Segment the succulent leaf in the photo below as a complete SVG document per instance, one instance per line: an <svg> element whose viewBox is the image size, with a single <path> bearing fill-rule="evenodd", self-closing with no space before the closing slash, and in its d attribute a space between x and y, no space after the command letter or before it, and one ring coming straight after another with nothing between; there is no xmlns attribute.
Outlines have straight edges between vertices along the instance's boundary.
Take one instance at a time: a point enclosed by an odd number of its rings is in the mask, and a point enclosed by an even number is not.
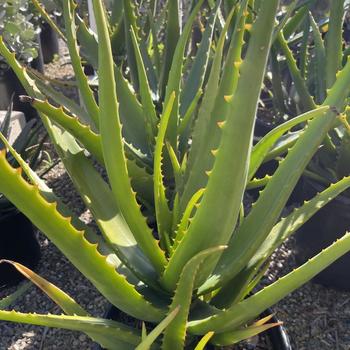
<svg viewBox="0 0 350 350"><path fill-rule="evenodd" d="M346 233L345 235L330 246L301 266L255 294L241 302L236 304L224 311L220 311L214 315L201 320L194 320L189 322L188 327L188 331L195 334L202 334L211 330L220 333L235 330L247 322L257 317L262 312L302 285L345 253L350 249L350 234Z"/></svg>
<svg viewBox="0 0 350 350"><path fill-rule="evenodd" d="M117 350L120 349L131 350L135 348L135 346L141 342L141 337L131 328L129 328L123 324L114 321L98 318L77 316L55 315L26 314L14 311L0 311L0 319L5 321L14 322L18 322L48 327L53 327L84 332L91 334L96 333L99 337L99 341L109 349ZM106 339L106 341L101 341L102 337Z"/></svg>
<svg viewBox="0 0 350 350"><path fill-rule="evenodd" d="M93 91L91 89L89 85L88 80L84 73L82 65L77 42L76 33L75 17L74 10L75 6L71 0L63 2L63 16L65 23L65 32L67 40L67 43L75 75L83 100L90 117L94 122L96 127L100 126L99 125L99 109L94 97Z"/></svg>
<svg viewBox="0 0 350 350"><path fill-rule="evenodd" d="M194 256L185 266L180 277L170 309L171 311L175 309L180 305L180 309L178 313L171 324L166 328L163 340L162 349L165 350L179 350L183 349L186 335L186 324L190 308L193 291L195 287L195 281L197 277L197 274L206 259L209 256L217 254L225 248L224 246L221 247L211 248L201 252Z"/></svg>
<svg viewBox="0 0 350 350"><path fill-rule="evenodd" d="M15 169L11 168L5 158L3 150L0 154L0 191L24 213L41 231L45 233L48 237L60 250L64 251L68 259L85 275L108 300L124 310L129 309L128 304L133 308L135 312L134 316L141 318L145 316L151 320L159 320L162 316L162 311L149 303L135 290L133 286L126 281L125 277L117 273L113 265L109 262L107 257L98 252L97 245L89 242L84 235L84 231L79 231L71 224L70 219L61 215L56 208L56 203L49 203L41 196L37 187L30 185L17 173ZM47 220L48 216L52 219ZM149 310L147 312L144 307Z"/></svg>
<svg viewBox="0 0 350 350"><path fill-rule="evenodd" d="M114 78L114 66L112 60L112 55L105 16L101 1L94 1L94 8L96 20L98 25L99 47L99 68L100 82L99 89L100 111L100 129L102 141L102 148L107 171L116 202L140 246L144 251L154 265L157 271L161 271L165 264L165 258L164 253L153 238L152 232L147 225L146 221L141 212L134 193L132 191L129 175L127 169L120 123L118 103L116 91L116 86Z"/></svg>
<svg viewBox="0 0 350 350"><path fill-rule="evenodd" d="M253 27L246 56L240 68L240 75L235 93L231 101L221 101L229 106L225 117L226 123L223 128L221 142L218 153L215 159L214 167L209 177L208 184L202 200L187 233L172 256L164 272L162 281L166 288L173 289L181 270L190 257L202 250L221 244L226 244L229 240L238 217L248 173L249 157L252 138L252 132L260 89L267 61L274 21L274 15L277 5L277 1L270 1L261 5L260 11ZM208 259L206 265L199 273L199 283L204 281L212 271L216 263L215 259ZM203 232L210 232L210 235L203 235ZM232 155L232 149L236 150Z"/></svg>

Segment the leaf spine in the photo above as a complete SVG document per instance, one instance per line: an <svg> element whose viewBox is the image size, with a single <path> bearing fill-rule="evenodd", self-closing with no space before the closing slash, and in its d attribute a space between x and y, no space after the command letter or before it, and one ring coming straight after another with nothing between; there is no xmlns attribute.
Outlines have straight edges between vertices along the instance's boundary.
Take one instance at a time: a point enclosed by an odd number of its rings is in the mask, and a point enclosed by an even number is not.
<svg viewBox="0 0 350 350"><path fill-rule="evenodd" d="M217 126L221 129L223 129L226 123L226 121L219 121L218 123L217 121Z"/></svg>
<svg viewBox="0 0 350 350"><path fill-rule="evenodd" d="M233 95L226 95L225 94L224 99L227 103L230 103L232 101L233 97Z"/></svg>

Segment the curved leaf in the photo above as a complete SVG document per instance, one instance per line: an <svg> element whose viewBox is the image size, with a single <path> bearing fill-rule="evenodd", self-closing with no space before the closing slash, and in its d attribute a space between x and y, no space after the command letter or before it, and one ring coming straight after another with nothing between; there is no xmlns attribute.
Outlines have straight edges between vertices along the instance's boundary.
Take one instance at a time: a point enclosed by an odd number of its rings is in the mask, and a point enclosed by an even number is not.
<svg viewBox="0 0 350 350"><path fill-rule="evenodd" d="M0 311L0 320L23 323L47 327L52 327L83 332L91 334L96 333L98 336L102 336L109 341L102 344L112 350L118 350L122 349L129 350L135 349L136 345L141 342L141 337L137 334L135 330L120 323L113 321L99 318L75 316L57 315L53 315L27 314L14 311Z"/></svg>
<svg viewBox="0 0 350 350"><path fill-rule="evenodd" d="M217 254L226 248L223 246L208 249L197 254L185 265L180 277L170 309L171 310L175 310L180 305L180 309L173 321L166 329L164 335L162 349L165 350L183 350L186 334L186 325L192 299L193 291L198 272L199 272L206 258L209 256Z"/></svg>
<svg viewBox="0 0 350 350"><path fill-rule="evenodd" d="M157 271L162 271L166 262L164 253L160 248L157 241L153 237L152 231L147 225L146 220L141 213L140 208L135 198L135 194L132 190L127 169L120 123L118 103L116 91L116 84L114 78L114 66L105 15L103 8L102 1L98 0L93 2L98 31L99 41L99 74L100 78L99 85L100 117L100 128L103 152L106 168L116 202L127 223L134 235L136 240L142 249L149 258Z"/></svg>
<svg viewBox="0 0 350 350"><path fill-rule="evenodd" d="M56 210L56 203L49 203L41 196L37 187L28 184L21 176L19 171L11 168L5 158L5 151L0 151L0 191L43 232L60 250L64 251L67 257L95 286L110 302L132 315L141 319L145 317L153 321L161 319L164 312L146 301L123 276L117 273L107 257L100 254L97 249L97 244L93 244L88 241L84 235L84 231L77 230L71 223L70 218L64 217Z"/></svg>

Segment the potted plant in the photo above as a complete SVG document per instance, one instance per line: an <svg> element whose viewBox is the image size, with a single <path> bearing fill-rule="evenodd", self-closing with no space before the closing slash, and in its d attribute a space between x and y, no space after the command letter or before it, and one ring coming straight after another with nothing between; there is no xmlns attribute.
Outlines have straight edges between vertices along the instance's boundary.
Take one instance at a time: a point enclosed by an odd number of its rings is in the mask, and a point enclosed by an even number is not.
<svg viewBox="0 0 350 350"><path fill-rule="evenodd" d="M0 5L1 17L0 26L0 33L11 50L16 53L17 57L22 63L40 71L43 71L43 62L38 41L38 37L40 30L39 26L36 24L38 20L37 16L31 11L29 2L24 0L16 0L14 1L3 1ZM6 110L10 103L12 94L16 93L13 102L15 110L22 111L25 115L27 120L37 116L35 110L29 106L25 106L19 102L18 96L24 93L25 91L12 69L8 65L4 59L0 56L0 110Z"/></svg>
<svg viewBox="0 0 350 350"><path fill-rule="evenodd" d="M35 233L34 228L30 221L21 213L0 193L0 228L1 234L0 255L1 259L9 259L18 261L26 265L31 268L35 268L40 258L40 248ZM37 122L34 120L27 122L24 126L19 123L15 123L18 112L13 112L11 104L4 118L0 123L1 140L0 141L0 149L5 151L7 142L4 138L8 138L13 146L13 149L35 169L37 169L40 162L41 152L41 146L43 142L39 142L39 133L42 128L41 124L36 126ZM0 288L7 287L16 283L24 277L11 266L2 265L0 268ZM9 154L7 158L9 163L13 166L18 166L16 160ZM21 118L24 120L23 113Z"/></svg>
<svg viewBox="0 0 350 350"><path fill-rule="evenodd" d="M306 201L315 194L321 191L331 183L350 174L350 170L348 162L350 154L350 128L347 119L347 113L340 117L343 123L335 129L328 135L328 145L323 144L321 148L318 150L307 168L307 176L304 176L302 184L304 197ZM320 251L330 243L340 237L341 233L345 232L350 229L350 218L347 210L350 203L349 191L345 191L344 193L340 194L330 203L323 208L307 223L297 232L296 236L297 260L302 263L311 256ZM314 281L326 286L344 290L350 290L349 273L347 268L350 261L350 254L347 254L334 263L315 277Z"/></svg>
<svg viewBox="0 0 350 350"><path fill-rule="evenodd" d="M151 323L156 327L148 334L115 320L97 318L90 315L65 293L19 263L7 261L48 294L64 311L64 315L25 314L14 311L0 311L0 319L82 331L106 349L184 349L203 349L207 342L219 346L233 344L275 326L268 317L255 321L262 312L310 279L350 249L350 235L346 235L299 268L263 289L254 292L263 275L271 255L277 247L325 204L350 185L350 178L344 178L331 186L285 218L279 218L289 196L307 164L342 110L350 88L350 63L345 66L321 107L280 125L251 148L256 110L273 32L278 0L260 2L258 8L250 8L247 1L241 1L232 10L217 39L213 40L214 26L220 3L215 4L202 39L203 46L190 66L184 54L193 22L202 4L198 1L180 33L175 0L167 3L167 38L164 57L172 57L160 80L158 94L152 94L147 73L147 61L154 59L152 45L144 51L131 2L124 0L123 5L136 64L127 82L113 60L108 19L101 0L93 3L99 41L80 24L85 36L80 43L89 54L91 64L98 62L99 94L97 103L84 75L74 31L75 7L71 1L64 2L67 40L78 85L85 103L87 121L84 125L71 108L78 109L72 102L59 109L45 100L45 90L39 88L40 82L31 79L0 39L0 52L15 71L30 96L22 97L22 102L29 102L38 110L54 144L74 184L96 220L101 236L85 225L60 201L21 158L14 153L26 178L7 162L4 151L0 153L0 189L66 256L92 283L112 305L134 318ZM242 200L246 185L278 139L294 126L307 121L308 126L278 168L249 214L245 216ZM188 109L182 116L181 109L187 100L193 111L197 111L193 126L187 129ZM233 14L235 21L227 52L223 50ZM107 183L93 165L95 159L107 170ZM136 79L139 87L130 91L130 82ZM192 100L204 87L203 98ZM202 78L207 70L209 75L205 85Z"/></svg>
<svg viewBox="0 0 350 350"><path fill-rule="evenodd" d="M313 110L317 104L323 103L327 97L327 89L331 88L335 81L337 72L345 65L346 51L343 52L343 38L342 29L344 25L344 1L336 1L331 3L327 30L323 26L323 22L317 23L311 12L305 11L299 19L299 30L285 38L281 33L277 41L281 52L285 57L285 63L289 69L295 90L292 101L297 108L303 110ZM349 126L346 112L338 118L338 122L329 132L305 170L299 196L304 200L308 200L330 184L350 174L350 169L347 164L349 154ZM302 263L326 247L343 233L350 228L350 219L347 215L347 207L349 203L348 192L344 193L320 210L311 220L302 227L296 235L297 260ZM324 285L341 289L350 290L349 275L347 269L350 259L350 255L347 254L318 275L314 280ZM301 47L295 47L293 52L286 40L292 41L294 36L298 36L301 42ZM293 56L297 58L295 62ZM308 10L308 6L304 7Z"/></svg>

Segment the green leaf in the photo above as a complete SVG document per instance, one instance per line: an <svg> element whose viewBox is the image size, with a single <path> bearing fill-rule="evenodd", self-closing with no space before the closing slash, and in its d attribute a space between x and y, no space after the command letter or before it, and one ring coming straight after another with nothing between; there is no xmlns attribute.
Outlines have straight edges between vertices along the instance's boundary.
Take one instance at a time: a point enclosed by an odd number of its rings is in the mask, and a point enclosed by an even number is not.
<svg viewBox="0 0 350 350"><path fill-rule="evenodd" d="M284 37L282 32L278 32L277 41L282 51L286 58L286 60L290 73L295 84L295 87L300 98L301 103L304 110L314 109L316 106L306 86L305 81L302 76L300 71L297 66L293 54L286 41Z"/></svg>
<svg viewBox="0 0 350 350"><path fill-rule="evenodd" d="M238 81L237 89L232 97L222 99L222 103L227 105L227 114L223 115L224 123L217 125L222 131L221 143L215 155L215 161L213 169L209 174L208 184L199 207L187 232L169 261L162 277L162 282L166 288L173 289L183 267L190 258L200 251L218 245L228 243L238 218L248 173L249 157L256 110L270 46L275 14L278 1L269 1L261 5L260 11L254 24L246 56L239 70L240 77ZM215 267L216 263L215 259L209 259L199 273L199 283L204 281ZM203 235L203 232L210 232L210 235Z"/></svg>
<svg viewBox="0 0 350 350"><path fill-rule="evenodd" d="M91 125L92 130L96 132L96 128L92 128L94 124L87 112L80 106L71 99L67 97L62 93L57 90L53 87L47 82L41 79L41 77L34 75L31 76L35 79L35 83L40 90L42 94L45 94L45 96L49 97L56 103L65 107L65 108L69 113L71 115L78 117L82 123Z"/></svg>
<svg viewBox="0 0 350 350"><path fill-rule="evenodd" d="M68 295L60 289L54 285L38 275L34 272L19 263L3 260L5 262L12 264L22 275L28 279L45 293L52 300L67 314L73 316L75 315L80 316L90 316L79 304ZM111 341L110 337L96 333L91 331L86 333L89 336L100 344L109 348ZM113 344L114 347L118 344Z"/></svg>
<svg viewBox="0 0 350 350"><path fill-rule="evenodd" d="M75 316L57 315L53 315L27 314L14 311L0 311L0 319L4 321L24 323L47 327L53 327L82 332L91 334L94 333L99 336L102 336L109 341L105 344L109 349L114 350L122 349L129 350L135 349L135 346L141 341L141 337L137 334L135 330L120 323L113 321L99 318Z"/></svg>
<svg viewBox="0 0 350 350"><path fill-rule="evenodd" d="M171 67L169 72L169 76L164 100L164 105L166 106L170 99L173 92L175 92L175 101L173 109L170 118L166 138L176 152L177 148L177 132L179 120L179 111L180 93L180 89L183 71L183 64L186 45L188 41L191 31L192 25L199 10L204 0L199 0L188 18L182 34L177 42L175 50L173 55ZM169 2L174 2L173 0L169 0Z"/></svg>
<svg viewBox="0 0 350 350"><path fill-rule="evenodd" d="M311 119L320 117L324 116L326 112L330 110L329 106L323 106L313 110L305 113L297 117L293 118L278 126L272 130L261 139L253 148L251 156L249 172L248 179L252 178L257 170L264 160L268 153L275 144L281 137L285 133L291 129L295 126Z"/></svg>
<svg viewBox="0 0 350 350"><path fill-rule="evenodd" d="M169 73L171 68L176 47L179 41L180 36L181 32L181 17L179 0L167 0L166 7L166 20L165 49L163 57L161 77L160 78L160 90L161 96L165 96L165 91L168 84ZM174 92L174 89L170 90Z"/></svg>
<svg viewBox="0 0 350 350"><path fill-rule="evenodd" d="M145 339L143 339L141 344L136 347L135 350L149 350L156 339L157 338L158 338L174 319L178 313L180 308L181 307L177 307L167 315L167 317L163 320L147 335Z"/></svg>
<svg viewBox="0 0 350 350"><path fill-rule="evenodd" d="M161 71L161 57L159 48L159 44L157 34L157 30L154 18L152 13L148 12L148 16L151 32L151 38L153 53L153 58L155 69L155 73L157 77L159 81L159 75Z"/></svg>
<svg viewBox="0 0 350 350"><path fill-rule="evenodd" d="M133 86L138 93L140 84L139 80L137 60L136 57L136 53L133 47L133 43L131 35L131 30L133 30L137 38L139 38L138 34L139 30L138 25L137 27L136 7L133 0L124 0L123 3L124 11L124 15L123 17L124 21L125 39L125 43L128 61L128 65L130 69L130 75Z"/></svg>
<svg viewBox="0 0 350 350"><path fill-rule="evenodd" d="M191 220L191 215L193 212L196 206L198 207L199 206L199 202L203 195L205 191L205 189L199 189L193 196L189 202L184 212L175 234L175 239L174 243L172 247L172 253L176 250L179 244L186 233Z"/></svg>
<svg viewBox="0 0 350 350"><path fill-rule="evenodd" d="M169 208L168 203L166 196L165 189L163 182L162 167L162 153L164 145L164 141L167 129L170 116L174 105L175 97L175 91L171 96L166 106L163 114L160 121L159 129L158 134L156 139L156 143L154 157L154 190L155 208L158 232L162 246L165 246L165 242L169 236L171 230L172 222L172 217L171 212Z"/></svg>
<svg viewBox="0 0 350 350"><path fill-rule="evenodd" d="M283 323L280 322L259 324L257 321L256 323L250 326L239 329L231 332L218 334L213 337L212 343L218 346L226 346L238 343L242 341L253 337L274 327L279 326ZM266 319L270 319L273 315L266 317Z"/></svg>
<svg viewBox="0 0 350 350"><path fill-rule="evenodd" d="M278 53L274 45L271 49L270 61L271 67L271 71L272 75L271 79L273 95L273 104L274 108L280 116L287 114L286 110L284 94L282 80L280 65L278 58Z"/></svg>
<svg viewBox="0 0 350 350"><path fill-rule="evenodd" d="M9 307L10 305L14 303L24 294L31 288L31 283L29 282L25 282L27 283L23 283L17 290L6 297L0 299L0 309L4 309Z"/></svg>
<svg viewBox="0 0 350 350"><path fill-rule="evenodd" d="M212 38L214 29L215 22L217 17L218 11L221 1L217 1L215 8L211 12L210 16L207 21L206 28L203 34L202 39L194 60L192 66L185 83L183 90L181 94L180 111L180 116L183 117L190 106L192 102L198 94L198 92L202 87L205 75L207 69L212 42Z"/></svg>
<svg viewBox="0 0 350 350"><path fill-rule="evenodd" d="M315 88L316 102L321 103L324 101L326 92L326 56L325 49L321 34L315 21L311 13L309 13L310 21L313 33L314 40L315 46L315 62L313 62L315 74Z"/></svg>
<svg viewBox="0 0 350 350"><path fill-rule="evenodd" d="M300 61L299 65L300 69L300 73L304 79L305 78L306 78L306 82L309 83L309 77L311 72L306 71L307 70L309 66L311 71L312 70L312 66L310 67L311 63L309 59L310 51L309 43L310 25L310 18L306 17L303 24L303 34L301 38L300 51Z"/></svg>
<svg viewBox="0 0 350 350"><path fill-rule="evenodd" d="M166 260L163 252L154 238L151 230L147 225L146 221L141 212L132 189L127 169L119 116L118 102L116 92L116 85L114 77L114 67L113 60L106 21L101 0L94 2L94 10L97 24L99 40L99 74L100 78L99 85L100 118L100 128L103 152L106 168L116 202L141 249L145 252L158 272L163 270Z"/></svg>
<svg viewBox="0 0 350 350"><path fill-rule="evenodd" d="M236 294L237 289L241 291L241 296L245 296L249 293L249 289L247 282L250 281L257 271L260 271L249 284L250 287L259 282L263 276L265 269L269 266L268 259L275 250L278 247L292 234L296 231L316 213L319 209L323 207L343 191L350 186L349 177L344 179L332 185L299 208L297 208L290 214L286 217L280 220L273 228L266 239L261 245L255 254L244 269L233 279L229 283L225 285L215 297L216 301L215 305L218 307L227 307L228 303L223 296L223 294L232 301L234 297L231 289L234 288ZM239 288L239 282L245 282L248 286ZM260 268L264 263L266 268Z"/></svg>
<svg viewBox="0 0 350 350"><path fill-rule="evenodd" d="M99 125L99 109L95 100L93 92L90 87L87 78L84 73L82 65L77 42L76 33L75 17L74 12L75 6L71 0L68 0L63 2L63 16L65 23L65 31L67 39L67 43L69 51L72 64L81 95L88 113L90 117L94 122L97 128Z"/></svg>
<svg viewBox="0 0 350 350"><path fill-rule="evenodd" d="M39 192L38 188L29 184L20 176L20 172L10 167L5 158L5 153L3 150L0 154L0 191L44 233L60 250L65 252L66 257L81 271L110 302L132 315L141 319L145 317L150 320L156 321L162 318L165 312L147 302L122 275L118 274L108 257L101 255L97 248L97 244L90 243L85 236L85 232L77 229L71 224L71 218L62 216L56 209L56 203L50 203L44 199ZM50 216L50 220L46 219Z"/></svg>
<svg viewBox="0 0 350 350"><path fill-rule="evenodd" d="M88 316L88 313L76 302L68 295L57 287L38 275L34 272L28 268L19 263L13 261L5 260L0 260L0 263L6 263L10 264L16 268L20 273L48 295L54 302L62 308L65 313L73 315Z"/></svg>
<svg viewBox="0 0 350 350"><path fill-rule="evenodd" d="M71 133L77 140L85 146L87 150L93 154L100 163L100 164L104 164L104 161L102 152L100 136L92 131L89 125L83 125L77 117L73 117L67 114L62 107L55 107L48 102L24 96L21 96L21 102L29 102L39 111L43 113L51 120L61 126L67 131Z"/></svg>
<svg viewBox="0 0 350 350"><path fill-rule="evenodd" d="M224 28L220 35L212 65L208 81L203 98L194 127L192 139L192 143L186 168L184 188L181 190L180 211L185 210L188 202L195 192L206 186L208 178L205 172L212 168L214 160L211 151L216 149L220 143L221 132L217 125L218 122L222 121L227 106L223 101L224 96L231 95L234 91L237 85L239 65L241 61L241 52L244 44L243 39L245 28L245 18L244 13L247 6L247 0L241 5L231 42L231 44L222 75L222 80L220 80L223 50L228 30L236 9L235 6L231 11ZM230 62L237 62L233 64Z"/></svg>
<svg viewBox="0 0 350 350"><path fill-rule="evenodd" d="M113 194L108 185L94 168L89 160L81 153L68 156L66 161L70 168L70 174L77 189L86 205L91 211L97 224L98 225L105 240L113 249L116 254L122 262L121 269L125 270L125 266L134 274L127 275L129 280L134 280L137 275L136 284L140 280L145 282L154 288L159 288L156 282L157 276L152 265L138 245L130 229L126 223L114 199Z"/></svg>
<svg viewBox="0 0 350 350"><path fill-rule="evenodd" d="M31 0L36 9L40 14L41 18L43 18L44 19L46 23L48 23L53 30L59 35L62 40L66 42L66 38L62 32L53 20L48 12L46 11L44 6L37 0Z"/></svg>
<svg viewBox="0 0 350 350"><path fill-rule="evenodd" d="M283 29L283 33L284 37L288 40L291 35L295 32L302 22L307 15L308 11L308 7L307 6L303 6L295 12L295 13L286 24Z"/></svg>
<svg viewBox="0 0 350 350"><path fill-rule="evenodd" d="M183 349L186 335L186 325L192 299L193 291L197 275L207 258L212 255L216 255L225 249L225 245L220 247L211 248L197 254L192 258L188 262L184 267L180 277L170 309L171 310L175 310L180 304L181 308L171 324L166 328L163 340L162 350L179 350Z"/></svg>
<svg viewBox="0 0 350 350"><path fill-rule="evenodd" d="M208 279L206 286L202 286L202 292L209 288L214 288L225 280L232 278L243 269L270 232L281 213L292 191L303 171L320 144L324 139L328 131L333 125L337 115L337 108L342 108L345 99L348 95L350 87L350 64L349 61L342 71L338 74L338 78L332 89L329 92L324 104L334 106L323 118L317 118L312 120L293 148L289 152L286 158L279 166L277 170L251 211L242 224L237 230L229 244L229 248L224 253L212 278Z"/></svg>
<svg viewBox="0 0 350 350"><path fill-rule="evenodd" d="M4 30L12 35L17 35L21 30L20 26L13 22L6 22L5 27L4 25Z"/></svg>
<svg viewBox="0 0 350 350"><path fill-rule="evenodd" d="M146 131L147 130L142 107L138 101L132 88L124 77L119 68L114 66L115 79L118 83L116 87L117 91L117 96L119 104L121 124L123 125L123 136L129 145L131 144L143 153L149 155L149 144ZM97 69L98 67L98 43L93 33L89 31L84 22L79 18L79 25L77 34L80 42L82 42L83 54L87 56L88 61Z"/></svg>
<svg viewBox="0 0 350 350"><path fill-rule="evenodd" d="M96 39L95 34L88 28L83 19L81 19L76 13L75 17L77 28L77 33L76 31L77 38L80 44L80 53L87 61L90 64L96 69L98 68L98 43Z"/></svg>
<svg viewBox="0 0 350 350"><path fill-rule="evenodd" d="M344 0L331 1L330 14L329 25L329 29L325 41L325 45L326 57L325 61L326 65L326 76L327 88L330 88L336 80L336 73L341 69L343 40L342 39L343 22L344 8Z"/></svg>
<svg viewBox="0 0 350 350"><path fill-rule="evenodd" d="M150 148L153 144L153 141L156 134L158 119L155 108L154 104L153 104L151 92L144 64L133 27L130 27L130 34L134 50L134 53L136 61L138 74L138 78L140 86L140 92L143 110L146 122L146 126L148 127L148 135L150 144Z"/></svg>
<svg viewBox="0 0 350 350"><path fill-rule="evenodd" d="M276 38L278 33L279 32L284 28L285 28L286 23L293 17L292 15L297 5L298 1L299 0L293 0L286 6L286 10L282 18L276 27L275 27L273 35L273 42Z"/></svg>
<svg viewBox="0 0 350 350"><path fill-rule="evenodd" d="M272 229L268 236L249 263L247 268L260 262L261 259L265 260L272 254L274 250L282 244L289 236L295 232L306 222L320 209L335 198L350 186L350 178L347 177L333 184L310 200L304 203L301 207L294 209L294 211L286 217L281 219Z"/></svg>
<svg viewBox="0 0 350 350"><path fill-rule="evenodd" d="M194 334L202 334L211 330L219 333L224 332L233 331L255 318L262 312L298 288L311 279L321 271L350 250L350 234L346 233L345 235L330 246L301 266L267 287L266 287L252 296L231 307L224 311L221 311L212 316L209 316L204 319L190 321L188 324L188 331Z"/></svg>
<svg viewBox="0 0 350 350"><path fill-rule="evenodd" d="M301 134L306 130L303 129L292 132L289 132L279 138L277 142L273 146L265 157L263 163L267 162L270 160L277 158L278 156L282 156L287 153L290 148L294 145L299 138Z"/></svg>
<svg viewBox="0 0 350 350"><path fill-rule="evenodd" d="M194 116L195 109L197 108L198 104L199 101L202 96L203 92L200 88L197 92L196 96L194 97L179 124L178 132L180 136L180 138L184 132L191 126L191 122Z"/></svg>
<svg viewBox="0 0 350 350"><path fill-rule="evenodd" d="M204 350L205 348L205 347L210 340L214 334L214 332L208 332L207 334L202 337L200 341L196 346L194 350Z"/></svg>
<svg viewBox="0 0 350 350"><path fill-rule="evenodd" d="M143 109L136 97L135 93L119 69L115 65L114 67L115 80L117 83L116 89L117 93L117 98L119 103L120 121L122 128L122 133L127 143L132 144L137 149L151 158L150 152L146 121L143 114Z"/></svg>
<svg viewBox="0 0 350 350"><path fill-rule="evenodd" d="M350 173L349 163L350 147L350 136L347 130L346 132L343 136L341 142L341 144L338 149L338 155L337 160L336 171L338 178L340 178L344 176L348 176Z"/></svg>

